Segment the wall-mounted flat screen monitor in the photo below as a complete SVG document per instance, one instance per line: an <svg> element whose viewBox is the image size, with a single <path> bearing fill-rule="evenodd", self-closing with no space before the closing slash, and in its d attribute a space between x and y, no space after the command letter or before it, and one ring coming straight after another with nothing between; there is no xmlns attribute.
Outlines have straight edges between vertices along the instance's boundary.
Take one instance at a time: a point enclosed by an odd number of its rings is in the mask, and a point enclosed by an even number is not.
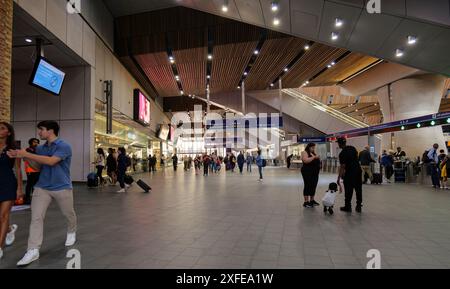
<svg viewBox="0 0 450 289"><path fill-rule="evenodd" d="M167 140L169 135L169 127L170 126L162 124L164 125L161 125L159 132L158 137L159 138L163 140Z"/></svg>
<svg viewBox="0 0 450 289"><path fill-rule="evenodd" d="M150 124L150 101L146 95L142 93L139 89L135 89L134 92L134 120L140 123L145 126L151 125Z"/></svg>
<svg viewBox="0 0 450 289"><path fill-rule="evenodd" d="M34 86L56 95L59 95L65 78L65 73L54 66L46 59L43 57L38 57L36 60L32 75L29 83Z"/></svg>

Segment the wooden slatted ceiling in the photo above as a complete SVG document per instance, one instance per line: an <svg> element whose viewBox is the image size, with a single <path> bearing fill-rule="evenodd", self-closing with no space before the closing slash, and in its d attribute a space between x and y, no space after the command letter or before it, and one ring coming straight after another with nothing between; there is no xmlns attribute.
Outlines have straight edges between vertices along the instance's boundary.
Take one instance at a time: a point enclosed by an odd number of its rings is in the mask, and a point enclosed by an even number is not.
<svg viewBox="0 0 450 289"><path fill-rule="evenodd" d="M305 81L310 79L324 68L330 63L346 52L347 50L343 49L335 48L324 45L317 43L315 43L300 59L290 70L283 78L283 87L288 88L296 88L301 86Z"/></svg>
<svg viewBox="0 0 450 289"><path fill-rule="evenodd" d="M266 39L257 59L250 71L245 83L247 90L255 90L266 89L270 84L299 53L303 48L306 41L302 39L291 37L287 38L275 39Z"/></svg>
<svg viewBox="0 0 450 289"><path fill-rule="evenodd" d="M363 69L377 61L379 59L357 53L351 53L340 61L333 67L325 71L320 75L312 81L310 82L309 86L324 86L333 85L341 81Z"/></svg>
<svg viewBox="0 0 450 289"><path fill-rule="evenodd" d="M160 96L170 96L179 95L179 92L171 66L168 60L168 56L166 52L162 53L157 53L141 55L136 55L135 57L137 61L145 73L148 78L155 88Z"/></svg>
<svg viewBox="0 0 450 289"><path fill-rule="evenodd" d="M208 54L207 47L202 47L186 50L182 50L174 51L174 56L176 61L176 65L185 94L193 94L200 95L205 93L206 87L206 77L207 55Z"/></svg>
<svg viewBox="0 0 450 289"><path fill-rule="evenodd" d="M257 45L257 42L248 42L246 43L239 43L222 45L214 47L213 51L214 59L213 57L211 79L210 85L211 93L235 91L245 69Z"/></svg>

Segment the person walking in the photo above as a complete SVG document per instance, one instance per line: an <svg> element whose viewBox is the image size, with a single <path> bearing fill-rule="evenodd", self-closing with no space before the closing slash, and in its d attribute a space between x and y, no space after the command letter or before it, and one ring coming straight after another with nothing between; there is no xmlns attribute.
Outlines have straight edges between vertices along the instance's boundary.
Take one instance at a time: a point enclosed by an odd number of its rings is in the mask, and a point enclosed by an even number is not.
<svg viewBox="0 0 450 289"><path fill-rule="evenodd" d="M339 157L340 167L337 182L337 184L340 184L340 180L343 179L345 192L345 206L340 208L341 211L348 212L352 212L352 208L351 204L354 190L356 193L356 211L361 214L362 208L362 181L361 177L362 171L359 163L357 150L352 146L347 146L345 138L341 137L336 140L341 150Z"/></svg>
<svg viewBox="0 0 450 289"><path fill-rule="evenodd" d="M320 161L320 156L316 154L315 150L316 146L314 143L309 143L301 154L303 165L301 169L301 173L304 181L304 188L303 192L304 198L304 202L303 207L307 208L311 208L315 206L319 206L319 203L314 200L318 183L321 164Z"/></svg>
<svg viewBox="0 0 450 289"><path fill-rule="evenodd" d="M291 165L291 161L293 157L293 154L292 154L288 156L286 161L287 163L287 168L290 169Z"/></svg>
<svg viewBox="0 0 450 289"><path fill-rule="evenodd" d="M98 177L100 181L100 185L102 185L102 187L105 183L105 181L103 177L103 170L106 164L106 157L103 149L102 148L98 148L97 151L97 153L94 164L96 165L97 173L97 177Z"/></svg>
<svg viewBox="0 0 450 289"><path fill-rule="evenodd" d="M241 151L238 156L237 159L238 166L240 174L244 173L243 172L243 167L245 162L245 158L242 152L243 151Z"/></svg>
<svg viewBox="0 0 450 289"><path fill-rule="evenodd" d="M118 167L117 173L118 171L118 179L121 189L116 193L124 193L129 187L129 185L125 183L125 177L127 169L131 166L131 161L130 157L126 155L126 150L124 147L120 147L118 150L117 169Z"/></svg>
<svg viewBox="0 0 450 289"><path fill-rule="evenodd" d="M39 259L40 256L39 251L42 245L44 228L44 220L47 210L53 199L56 201L62 213L65 217L68 225L65 246L70 247L74 245L76 241L77 219L74 208L73 193L73 189L70 171L70 167L72 158L72 149L70 145L63 140L59 138L60 125L54 121L42 121L37 125L39 137L47 142L43 145L37 147L35 155L24 150L10 150L7 154L11 157L20 158L34 161L41 164L41 172L38 183L35 186L31 208L31 220L27 251L23 258L17 264L17 266L25 266Z"/></svg>
<svg viewBox="0 0 450 289"><path fill-rule="evenodd" d="M384 152L383 156L381 158L381 164L383 167L385 171L385 176L389 184L391 182L391 178L394 172L393 166L394 164L394 159L393 154L395 153L391 150L390 149L389 153Z"/></svg>
<svg viewBox="0 0 450 289"><path fill-rule="evenodd" d="M22 186L22 176L20 159L15 159L8 155L8 151L17 149L16 148L15 134L13 126L6 122L0 122L0 260L3 256L3 250L5 245L10 245L14 242L15 236L14 234L18 227L17 225L10 226L10 213L15 201L18 197L23 197ZM5 242L9 239L7 243Z"/></svg>
<svg viewBox="0 0 450 289"><path fill-rule="evenodd" d="M210 163L210 159L208 155L206 154L205 153L202 160L203 164L204 172L203 176L208 176L209 167Z"/></svg>
<svg viewBox="0 0 450 289"><path fill-rule="evenodd" d="M236 158L234 154L235 153L231 153L230 160L231 170L233 174L234 172L234 171L236 164Z"/></svg>
<svg viewBox="0 0 450 289"><path fill-rule="evenodd" d="M172 159L174 171L177 171L178 159L177 155L175 153L172 157Z"/></svg>
<svg viewBox="0 0 450 289"><path fill-rule="evenodd" d="M253 158L251 154L249 153L247 153L246 161L247 167L247 172L250 172L251 174L252 170L252 166Z"/></svg>
<svg viewBox="0 0 450 289"><path fill-rule="evenodd" d="M365 146L364 150L359 153L359 160L362 171L362 181L365 185L367 183L366 176L367 173L368 178L372 184L373 178L371 164L376 162L375 161L370 154L370 148L369 146Z"/></svg>
<svg viewBox="0 0 450 289"><path fill-rule="evenodd" d="M262 181L263 179L263 169L265 162L266 161L262 158L261 151L262 150L258 150L257 153L256 161L256 165L258 166L259 177L259 181Z"/></svg>
<svg viewBox="0 0 450 289"><path fill-rule="evenodd" d="M113 185L116 185L117 179L117 160L115 157L115 153L114 149L110 148L108 150L108 155L106 159L106 161L107 175L110 177L112 186Z"/></svg>
<svg viewBox="0 0 450 289"><path fill-rule="evenodd" d="M429 161L428 166L429 164L429 169L431 176L432 184L435 189L440 188L440 181L438 167L439 160L438 157L438 150L439 146L436 142L431 149L428 152L427 156Z"/></svg>
<svg viewBox="0 0 450 289"><path fill-rule="evenodd" d="M30 205L31 203L32 193L34 189L35 184L38 182L40 173L40 164L36 163L36 162L24 160L25 172L27 176L27 181L26 185L25 194L24 204L26 205ZM26 150L30 153L36 154L36 148L39 146L40 142L37 138L32 138L28 141L29 145L28 149Z"/></svg>

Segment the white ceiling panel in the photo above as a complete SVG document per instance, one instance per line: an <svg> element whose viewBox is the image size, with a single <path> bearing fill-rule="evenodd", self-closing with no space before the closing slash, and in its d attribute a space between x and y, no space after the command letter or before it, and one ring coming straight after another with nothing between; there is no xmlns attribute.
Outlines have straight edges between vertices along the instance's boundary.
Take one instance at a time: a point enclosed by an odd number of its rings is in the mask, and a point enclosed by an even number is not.
<svg viewBox="0 0 450 289"><path fill-rule="evenodd" d="M282 31L288 33L292 32L291 31L290 6L290 0L278 0L279 8L277 12L273 12L271 9L272 0L261 0L261 3L265 21L267 27L274 30ZM276 16L280 20L280 24L277 26L273 25L273 21Z"/></svg>
<svg viewBox="0 0 450 289"><path fill-rule="evenodd" d="M265 21L261 5L259 0L234 0L239 10L240 16L242 20L242 21L260 26L265 26Z"/></svg>
<svg viewBox="0 0 450 289"><path fill-rule="evenodd" d="M362 10L363 9L351 6L344 5L330 2L326 2L323 11L321 25L319 35L319 40L322 42L332 45L345 47L347 43L354 28L358 20ZM335 28L335 21L337 17L343 21L343 25L339 28ZM335 41L331 40L331 33L333 32L339 33L339 38Z"/></svg>
<svg viewBox="0 0 450 289"><path fill-rule="evenodd" d="M296 0L291 2L291 9L292 25L291 29L293 34L299 35L306 38L313 39L317 39L319 32L322 13L322 9L324 4L324 0L317 0L313 1L305 0Z"/></svg>
<svg viewBox="0 0 450 289"><path fill-rule="evenodd" d="M437 37L442 29L434 25L419 22L411 20L405 19L400 24L385 42L383 46L377 51L377 55L387 55L393 58L395 57L395 51L399 48L404 50L404 55L401 59L397 60L402 63L409 63L422 51L427 50L427 46L431 43L431 41ZM407 45L407 36L414 36L418 39L416 45Z"/></svg>
<svg viewBox="0 0 450 289"><path fill-rule="evenodd" d="M377 52L383 44L386 38L388 38L399 24L401 19L397 17L381 14L369 14L364 9L352 34L348 43L348 49L366 53L370 55L376 55Z"/></svg>

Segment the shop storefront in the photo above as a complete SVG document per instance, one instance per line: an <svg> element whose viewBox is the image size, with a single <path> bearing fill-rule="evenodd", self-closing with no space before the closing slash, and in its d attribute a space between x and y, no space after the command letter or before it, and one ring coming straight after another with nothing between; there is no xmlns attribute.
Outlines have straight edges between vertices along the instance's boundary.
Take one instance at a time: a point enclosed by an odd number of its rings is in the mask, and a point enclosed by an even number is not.
<svg viewBox="0 0 450 289"><path fill-rule="evenodd" d="M160 143L153 141L151 137L139 131L134 128L113 120L113 134L105 134L106 121L106 117L100 114L96 114L95 119L95 151L99 148L103 148L106 154L109 148L112 148L116 150L120 147L125 147L127 154L132 160L132 165L130 170L134 172L142 172L148 170L148 154L160 154Z"/></svg>

